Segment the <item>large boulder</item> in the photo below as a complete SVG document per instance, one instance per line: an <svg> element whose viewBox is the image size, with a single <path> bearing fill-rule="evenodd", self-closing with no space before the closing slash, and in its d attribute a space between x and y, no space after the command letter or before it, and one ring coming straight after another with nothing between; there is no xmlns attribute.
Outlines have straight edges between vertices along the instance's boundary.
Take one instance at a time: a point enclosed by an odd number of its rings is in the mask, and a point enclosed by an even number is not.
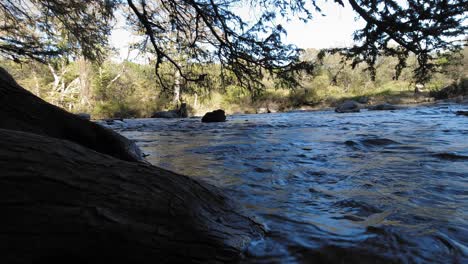
<svg viewBox="0 0 468 264"><path fill-rule="evenodd" d="M247 216L215 187L175 173L141 162L141 154L135 144L117 133L47 103L20 87L7 72L0 68L0 199L1 203L0 232L0 250L2 263L194 263L234 263L240 258L242 251L251 240L260 238L263 234L263 227Z"/></svg>
<svg viewBox="0 0 468 264"><path fill-rule="evenodd" d="M232 263L239 259L243 249L253 240L261 238L263 227L248 217L217 188L190 178L148 164L122 161L66 140L12 130L0 129L0 199L1 203L0 232L0 250L2 263L26 264L33 263L136 263Z"/></svg>
<svg viewBox="0 0 468 264"><path fill-rule="evenodd" d="M388 103L382 103L384 104L380 104L373 106L371 106L367 109L372 111L383 110L395 110L400 109L396 106Z"/></svg>
<svg viewBox="0 0 468 264"><path fill-rule="evenodd" d="M214 111L206 113L203 117L201 121L204 122L225 122L226 120L226 116L224 111L220 109Z"/></svg>
<svg viewBox="0 0 468 264"><path fill-rule="evenodd" d="M358 102L358 103L362 104L366 104L369 103L370 99L369 101L369 97L365 96L361 96L363 97L359 97Z"/></svg>
<svg viewBox="0 0 468 264"><path fill-rule="evenodd" d="M347 113L356 112L360 112L360 107L358 102L351 100L349 100L342 103L335 108L335 112L340 113Z"/></svg>

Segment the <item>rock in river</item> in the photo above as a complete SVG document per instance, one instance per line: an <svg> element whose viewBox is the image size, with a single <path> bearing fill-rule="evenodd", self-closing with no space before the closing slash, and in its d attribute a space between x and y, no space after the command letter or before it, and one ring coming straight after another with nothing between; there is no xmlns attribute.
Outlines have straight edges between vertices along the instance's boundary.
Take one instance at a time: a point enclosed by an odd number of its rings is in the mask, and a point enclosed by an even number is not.
<svg viewBox="0 0 468 264"><path fill-rule="evenodd" d="M226 120L225 112L223 110L219 109L212 112L207 112L203 117L201 121L204 122L225 122Z"/></svg>
<svg viewBox="0 0 468 264"><path fill-rule="evenodd" d="M180 108L172 110L166 111L155 112L151 117L152 118L187 118L188 116L187 106L186 103L182 103L180 107Z"/></svg>
<svg viewBox="0 0 468 264"><path fill-rule="evenodd" d="M366 104L370 101L369 97L365 96L361 97L358 99L358 101L361 105L362 104Z"/></svg>
<svg viewBox="0 0 468 264"><path fill-rule="evenodd" d="M380 104L373 106L371 106L367 109L370 110L397 110L398 108L397 106L387 103L382 103L384 104Z"/></svg>
<svg viewBox="0 0 468 264"><path fill-rule="evenodd" d="M344 102L335 108L335 112L340 113L347 113L356 112L360 112L360 108L358 103L355 101L349 100Z"/></svg>
<svg viewBox="0 0 468 264"><path fill-rule="evenodd" d="M179 116L177 112L177 110L169 110L171 111L166 111L156 112L150 117L154 118L179 118Z"/></svg>

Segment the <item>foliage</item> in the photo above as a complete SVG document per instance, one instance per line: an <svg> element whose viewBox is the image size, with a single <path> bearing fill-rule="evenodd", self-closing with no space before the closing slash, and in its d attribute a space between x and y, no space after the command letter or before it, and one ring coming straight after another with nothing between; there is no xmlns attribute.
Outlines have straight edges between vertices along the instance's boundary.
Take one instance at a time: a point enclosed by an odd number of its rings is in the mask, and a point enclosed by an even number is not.
<svg viewBox="0 0 468 264"><path fill-rule="evenodd" d="M374 82L369 74L361 74L365 64L358 65L353 69L351 64L342 64L340 55L334 54L322 58L322 64L314 69L313 74L302 74L299 79L301 84L294 89L277 88L275 77L269 76L261 81L266 88L253 97L250 91L236 84L233 72L224 76L232 80L225 80L229 85L225 86L218 71L219 65L213 64L198 68L192 64L194 70L206 72L204 83L195 82L182 82L181 88L183 96L180 101L187 103L192 114L199 115L222 107L229 113L255 113L261 111L281 111L302 107L322 107L331 105L346 98L358 99L362 97L373 98L377 101L390 101L398 103L398 97L405 97L410 99L414 97L414 84L411 75L417 61L414 56L409 57L408 68L403 70L399 80L395 80L391 68L398 63L397 59L390 57L379 57L376 67L376 77ZM125 61L121 63L106 61L100 64L83 61L73 61L63 64L58 62L53 66L32 62L19 64L6 60L0 60L0 66L5 68L24 86L37 95L72 112L89 112L95 118L124 117L150 117L153 112L177 108L172 99L172 93L164 88L155 77L153 65L143 65ZM426 85L427 89L437 91L458 82L467 77L467 60L465 56L459 63L446 63L446 70L434 75L433 80ZM168 84L173 84L174 69L169 63L161 64L161 71L165 72L163 76ZM314 62L317 58L318 50L306 50L303 57ZM59 86L55 85L56 78L60 79ZM53 76L53 71L57 77Z"/></svg>
<svg viewBox="0 0 468 264"><path fill-rule="evenodd" d="M102 59L103 48L107 43L107 37L110 33L112 26L111 21L118 1L114 0L101 1L97 0L82 1L78 0L32 0L30 1L1 1L0 6L0 53L7 58L17 61L25 58L37 60L44 62L54 57L75 54L82 54L89 59Z"/></svg>
<svg viewBox="0 0 468 264"><path fill-rule="evenodd" d="M226 75L234 75L237 85L248 88L254 96L260 94L264 86L263 79L273 75L279 87L295 87L299 85L298 75L303 71L310 75L314 70L314 64L307 60L300 60L301 52L296 46L283 44L282 38L286 33L278 18L298 17L305 21L312 19L315 14L322 14L319 0L260 0L256 1L234 0L125 0L88 1L32 0L28 1L3 1L0 5L0 54L16 61L26 58L45 61L58 56L67 59L83 56L93 61L100 61L104 55L115 12L122 12L136 33L146 36L136 46L142 50L153 53L157 79L161 87L170 88L164 75L164 67L173 67L186 82L203 82L207 75L205 71L194 70L190 65L196 64L198 68L210 68L212 64L217 64L221 81L230 80ZM417 66L413 69L416 81L424 83L429 81L430 74L441 66L435 62L441 56L445 56L460 48L466 35L465 14L468 8L464 0L409 0L404 2L395 0L349 0L350 5L366 22L366 26L355 33L356 44L353 48L334 50L353 60L353 68L365 61L372 79L376 77L376 66L379 57L388 56L398 58L395 67L395 77L399 77L411 54L415 55ZM234 12L241 5L249 6L260 14L257 20L246 21ZM333 0L338 4L343 5L343 0Z"/></svg>
<svg viewBox="0 0 468 264"><path fill-rule="evenodd" d="M403 69L407 67L407 58L414 53L418 65L413 69L415 80L423 84L429 82L433 72L439 69L437 62L438 58L452 54L462 49L466 42L467 26L465 22L468 6L464 0L427 0L423 1L413 0L406 1L388 0L384 1L372 0L349 0L351 7L366 21L366 25L361 29L355 32L354 38L357 43L351 48L328 50L333 53L338 52L352 60L353 67L363 62L369 65L367 69L374 80L376 76L376 65L379 57L386 56L396 57L399 61L394 65L395 73L394 78L398 79Z"/></svg>

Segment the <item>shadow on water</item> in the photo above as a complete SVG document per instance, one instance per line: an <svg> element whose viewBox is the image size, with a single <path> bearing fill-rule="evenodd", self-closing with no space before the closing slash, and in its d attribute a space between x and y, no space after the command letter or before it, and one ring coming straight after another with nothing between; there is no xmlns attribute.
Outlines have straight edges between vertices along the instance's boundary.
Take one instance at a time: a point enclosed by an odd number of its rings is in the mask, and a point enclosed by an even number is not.
<svg viewBox="0 0 468 264"><path fill-rule="evenodd" d="M452 114L461 106L453 105L437 105L389 112L364 111L356 114L337 114L333 112L305 112L231 116L226 123L201 124L198 119L172 120L126 120L125 126L117 127L123 134L135 140L149 156L148 160L155 165L210 182L225 189L228 195L241 202L246 208L259 216L270 229L265 239L251 244L247 249L244 263L270 263L280 262L305 263L468 263L468 119Z"/></svg>

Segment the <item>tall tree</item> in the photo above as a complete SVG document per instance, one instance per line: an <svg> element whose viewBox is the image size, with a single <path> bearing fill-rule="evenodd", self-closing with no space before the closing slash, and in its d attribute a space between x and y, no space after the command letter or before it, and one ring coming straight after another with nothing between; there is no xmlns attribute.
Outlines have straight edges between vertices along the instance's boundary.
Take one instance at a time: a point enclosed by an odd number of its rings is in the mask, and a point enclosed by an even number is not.
<svg viewBox="0 0 468 264"><path fill-rule="evenodd" d="M111 0L107 1L95 0L84 1L74 0L27 0L23 1L7 0L0 2L0 50L2 55L17 61L26 58L44 61L52 57L82 53L86 58L95 59L100 59L103 54L102 47L106 45L112 26L111 21L116 7L119 1Z"/></svg>
<svg viewBox="0 0 468 264"><path fill-rule="evenodd" d="M133 28L146 36L140 44L140 48L152 50L156 56L155 64L156 74L162 62L168 62L174 66L185 81L203 81L204 75L185 71L170 48L176 43L192 61L200 63L220 63L222 70L232 71L241 85L253 89L262 86L260 81L266 72L276 75L287 84L296 84L292 74L299 69L312 69L310 65L299 60L300 50L293 45L286 45L281 41L286 31L278 22L278 18L295 16L305 21L312 19L314 14L321 14L320 1L284 0L261 0L255 1L237 0L114 0L98 1L29 0L25 1L3 1L0 5L0 54L13 59L30 58L38 60L79 51L87 58L100 59L112 26L112 18L117 9L123 10ZM390 0L348 0L349 4L366 23L365 27L355 32L356 45L351 48L338 50L353 59L355 65L361 62L368 63L371 74L375 74L374 66L378 56L383 54L397 57L396 78L406 65L406 60L410 53L417 54L418 66L414 74L418 81L425 81L435 68L434 59L444 52L458 50L465 41L467 27L465 22L468 6L465 0L408 0L404 1ZM260 12L258 20L248 23L234 12L241 5L249 5ZM339 5L345 5L344 0L334 0Z"/></svg>
<svg viewBox="0 0 468 264"><path fill-rule="evenodd" d="M399 61L395 69L395 79L400 75L402 69L406 67L406 61L411 52L417 56L418 65L414 72L416 81L423 83L427 82L431 74L436 68L435 59L439 56L458 51L466 44L467 28L465 21L468 10L468 3L464 0L408 0L404 1L390 0L348 0L351 6L366 22L365 27L355 32L354 38L359 43L352 48L343 50L346 55L353 58L354 65L364 61L368 64L371 75L375 77L375 66L378 56L383 55L398 57ZM398 45L392 45L392 41Z"/></svg>

